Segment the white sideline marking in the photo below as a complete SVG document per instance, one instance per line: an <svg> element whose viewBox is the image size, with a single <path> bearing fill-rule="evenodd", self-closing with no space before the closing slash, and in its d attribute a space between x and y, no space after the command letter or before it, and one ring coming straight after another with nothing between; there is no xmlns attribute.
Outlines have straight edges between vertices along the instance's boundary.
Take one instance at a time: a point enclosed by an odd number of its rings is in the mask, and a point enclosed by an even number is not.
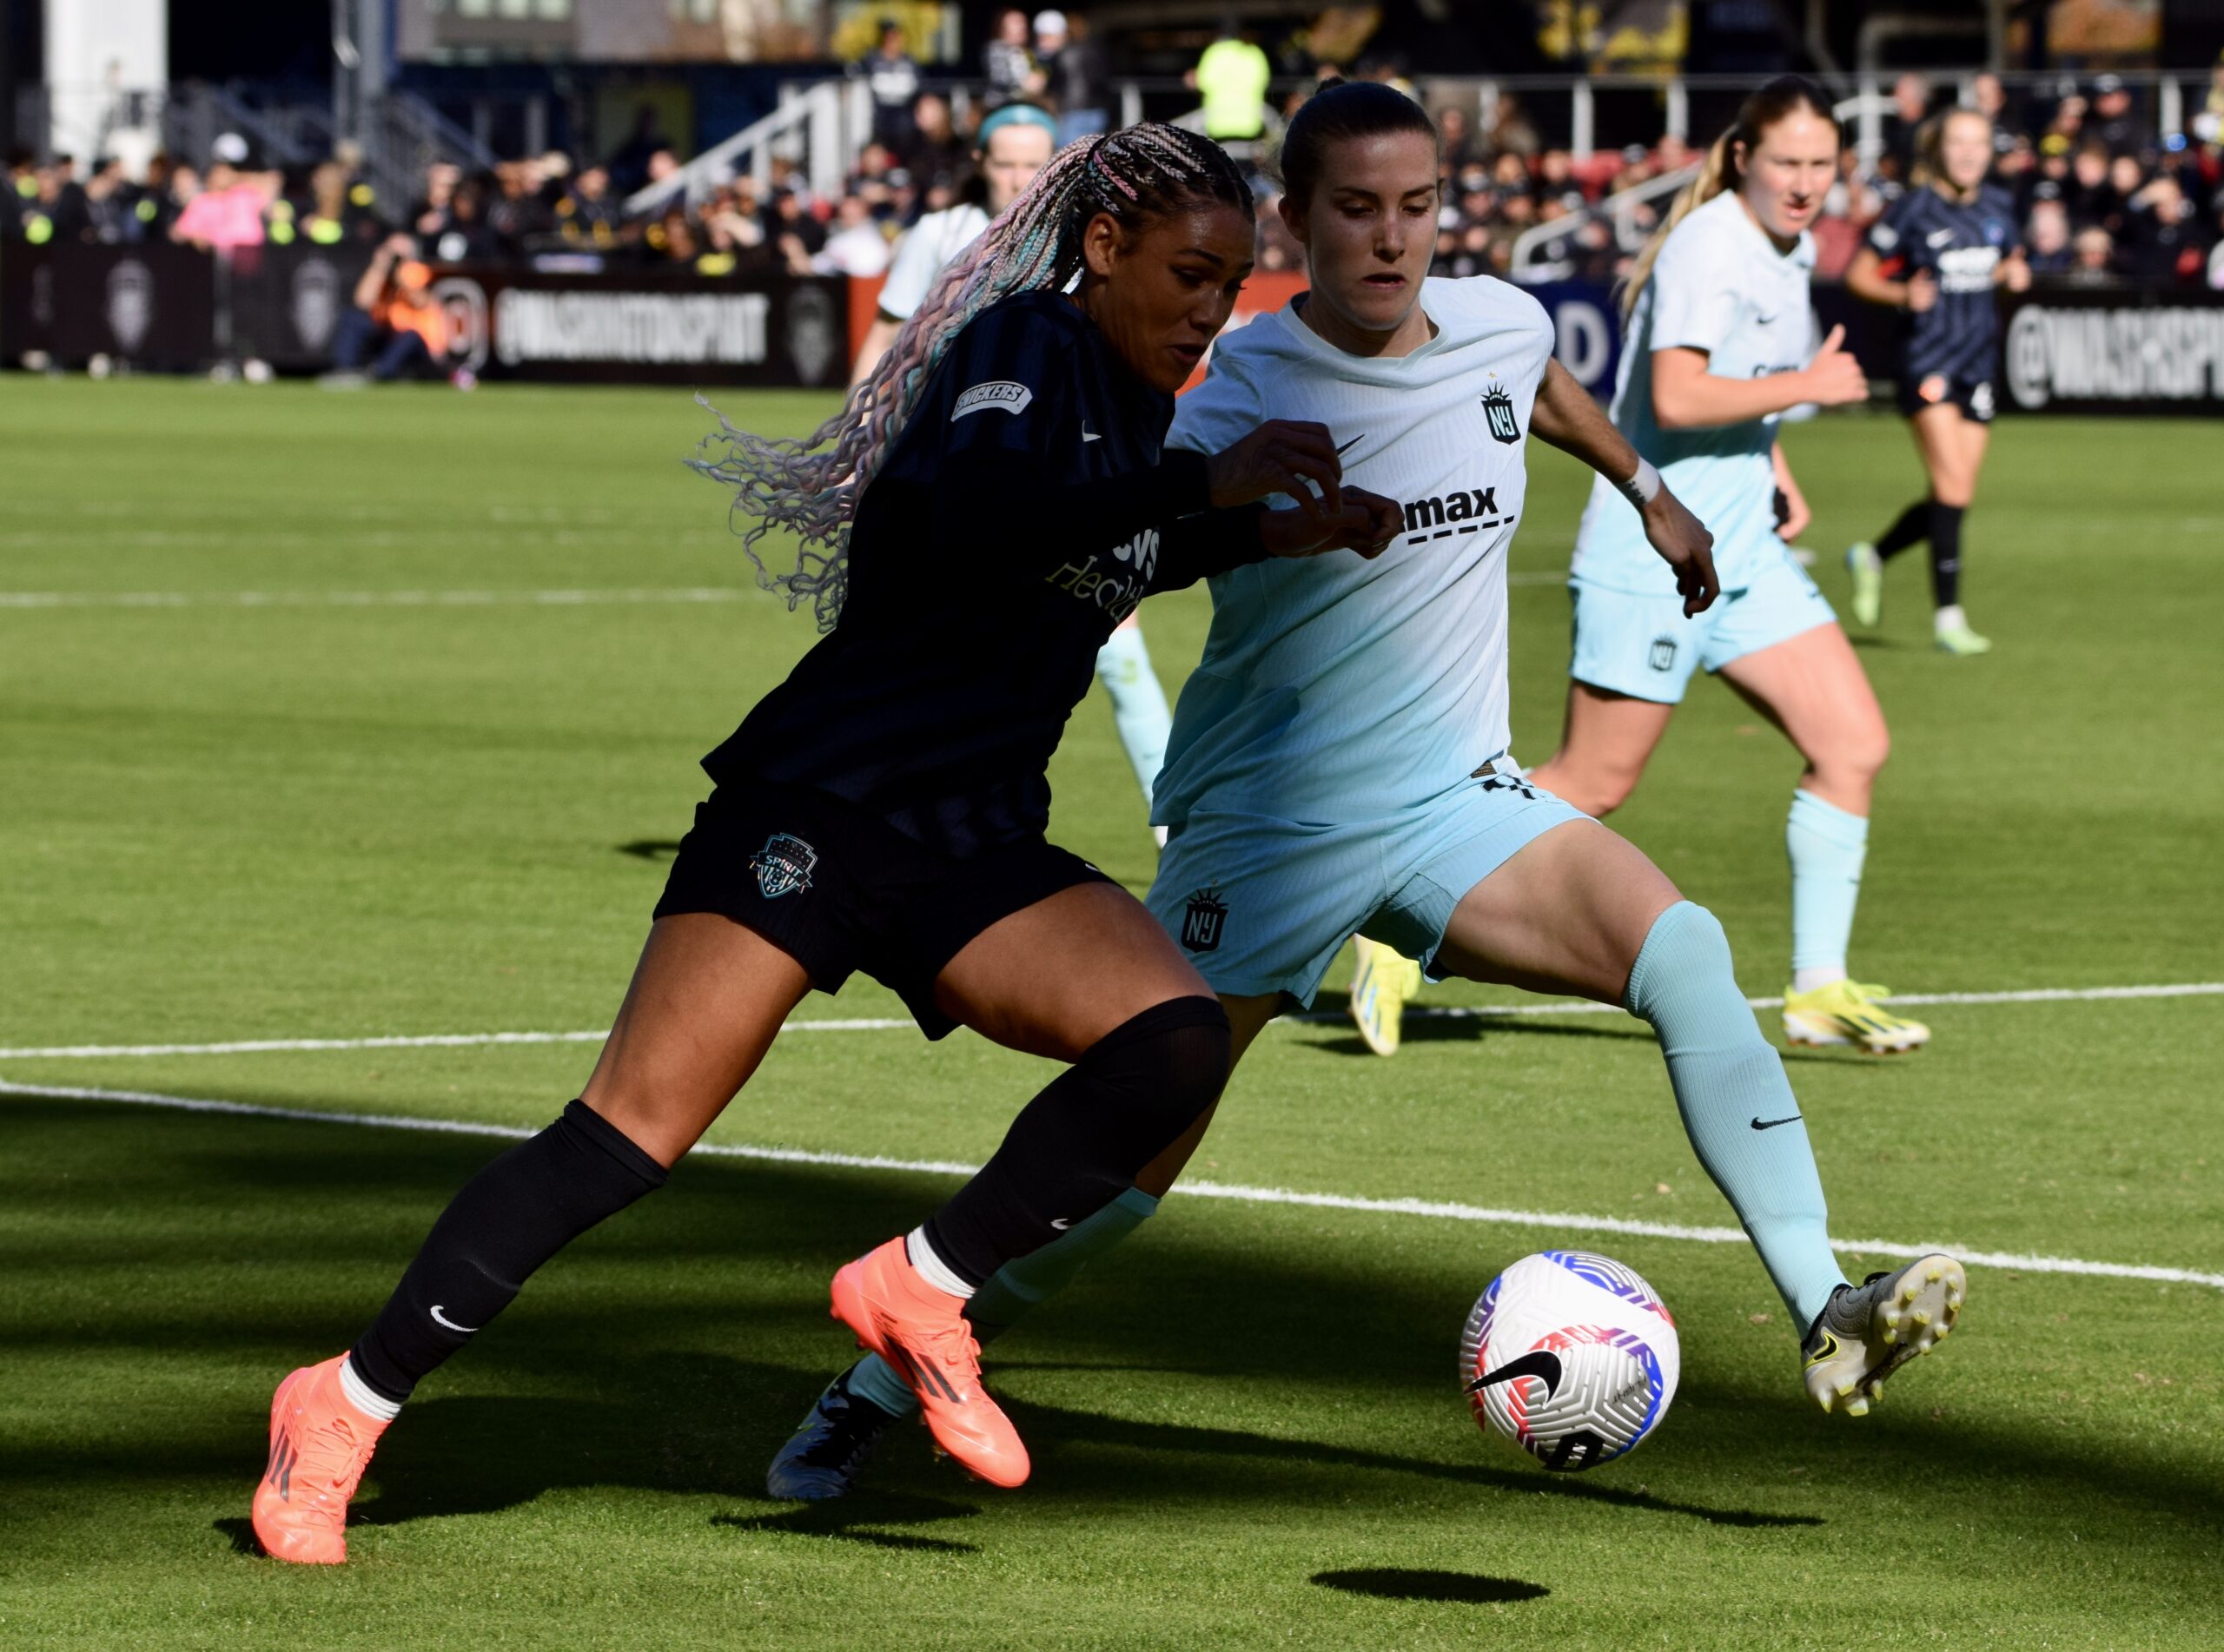
<svg viewBox="0 0 2224 1652"><path fill-rule="evenodd" d="M175 608L195 606L277 607L332 607L642 605L725 603L744 599L751 593L742 588L695 587L678 588L508 590L414 590L369 591L107 592L0 591L0 609L38 609L95 607Z"/></svg>
<svg viewBox="0 0 2224 1652"><path fill-rule="evenodd" d="M607 1036L606 1029L554 1032L532 1031L341 1038L269 1039L196 1043L0 1047L0 1060L77 1059L420 1047L444 1047L599 1042ZM2224 982L2187 983L1965 993L1893 995L1893 1005L1989 1005L2180 997L2224 995ZM1626 1013L1618 1007L1585 1001L1550 1001L1512 1005L1413 1008L1405 1012L1409 1018L1447 1020ZM851 1032L911 1030L917 1024L908 1017L790 1021L781 1032ZM1334 1024L1346 1019L1340 1011L1316 1011L1278 1017L1277 1023ZM1755 1009L1779 1008L1781 997L1748 998Z"/></svg>
<svg viewBox="0 0 2224 1652"><path fill-rule="evenodd" d="M1186 1180L1177 1190L1196 1196L1242 1202L1440 1219L1488 1225L1609 1233L1714 1244L1744 1244L1747 1235L1737 1228L1676 1225L1575 1213L1517 1211L1408 1198L1379 1199ZM470 1121L300 1109L143 1092L20 1084L0 1080L0 1094L143 1106L179 1111L516 1140L537 1134L534 1129ZM1895 1241L1832 1239L1840 1252L1911 1258L1943 1249L1967 1264L2038 1272L2086 1275L2224 1288L2224 1273L2019 1253L1968 1250L1947 1244L1914 1246ZM968 1176L978 1166L957 1161L912 1160L742 1144L700 1143L693 1154L791 1164Z"/></svg>

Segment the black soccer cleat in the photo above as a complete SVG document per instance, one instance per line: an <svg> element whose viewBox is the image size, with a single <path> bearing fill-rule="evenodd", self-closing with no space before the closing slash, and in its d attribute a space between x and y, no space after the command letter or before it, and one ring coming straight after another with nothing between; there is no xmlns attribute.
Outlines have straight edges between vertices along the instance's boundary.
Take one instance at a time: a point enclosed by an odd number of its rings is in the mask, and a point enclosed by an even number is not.
<svg viewBox="0 0 2224 1652"><path fill-rule="evenodd" d="M777 1500L829 1501L847 1494L884 1432L901 1419L868 1399L850 1391L846 1370L823 1391L798 1430L778 1450L767 1469L767 1492Z"/></svg>

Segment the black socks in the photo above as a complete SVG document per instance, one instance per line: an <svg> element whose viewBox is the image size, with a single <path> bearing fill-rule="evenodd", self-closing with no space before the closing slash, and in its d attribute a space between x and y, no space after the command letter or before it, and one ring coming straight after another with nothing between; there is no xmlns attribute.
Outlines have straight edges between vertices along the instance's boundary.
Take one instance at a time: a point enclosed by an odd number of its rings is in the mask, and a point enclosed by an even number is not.
<svg viewBox="0 0 2224 1652"><path fill-rule="evenodd" d="M1929 506L1931 577L1935 607L1943 609L1958 605L1961 529L1965 508L1933 502Z"/></svg>
<svg viewBox="0 0 2224 1652"><path fill-rule="evenodd" d="M1098 1041L1021 1111L992 1160L923 1226L936 1256L968 1283L979 1285L1007 1262L1049 1244L1129 1190L1138 1173L1175 1141L1216 1101L1228 1074L1232 1036L1226 1014L1213 997L1187 997L1162 1003L1129 1021Z"/></svg>
<svg viewBox="0 0 2224 1652"><path fill-rule="evenodd" d="M1908 506L1890 526L1874 543L1880 558L1888 559L1923 541L1929 532L1929 511L1934 507L1928 499L1918 500Z"/></svg>
<svg viewBox="0 0 2224 1652"><path fill-rule="evenodd" d="M1967 506L1951 506L1927 499L1909 505L1874 545L1881 558L1888 559L1924 540L1929 540L1935 607L1946 608L1958 605L1961 527Z"/></svg>
<svg viewBox="0 0 2224 1652"><path fill-rule="evenodd" d="M396 1402L509 1305L532 1273L572 1239L666 1182L668 1172L615 1127L575 1099L551 1127L489 1163L458 1193L440 1216L388 1302L352 1351L352 1365L368 1386Z"/></svg>

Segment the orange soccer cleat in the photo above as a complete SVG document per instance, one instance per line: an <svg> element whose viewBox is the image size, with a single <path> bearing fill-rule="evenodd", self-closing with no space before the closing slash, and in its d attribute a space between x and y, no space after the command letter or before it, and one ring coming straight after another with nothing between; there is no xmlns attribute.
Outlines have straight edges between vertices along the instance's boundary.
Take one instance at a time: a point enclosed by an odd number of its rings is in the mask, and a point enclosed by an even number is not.
<svg viewBox="0 0 2224 1652"><path fill-rule="evenodd" d="M344 1527L347 1506L387 1425L350 1404L341 1389L340 1371L345 1353L321 1364L295 1370L279 1386L272 1400L269 1464L252 1502L252 1525L267 1555L291 1563L335 1564L346 1560Z"/></svg>
<svg viewBox="0 0 2224 1652"><path fill-rule="evenodd" d="M1026 1449L1010 1422L983 1386L978 1346L963 1316L963 1300L926 1283L910 1263L903 1237L897 1237L839 1269L831 1285L831 1313L854 1331L859 1345L877 1353L904 1378L921 1400L923 1418L939 1447L977 1477L999 1487L1016 1487L1027 1481L1030 1464Z"/></svg>

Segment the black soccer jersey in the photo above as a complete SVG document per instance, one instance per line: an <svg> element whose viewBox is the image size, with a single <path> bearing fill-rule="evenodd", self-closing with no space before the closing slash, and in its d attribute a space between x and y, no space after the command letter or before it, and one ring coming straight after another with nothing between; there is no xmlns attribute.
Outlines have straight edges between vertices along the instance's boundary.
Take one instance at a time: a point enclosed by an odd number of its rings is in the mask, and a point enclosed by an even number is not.
<svg viewBox="0 0 2224 1652"><path fill-rule="evenodd" d="M1998 328L1994 292L1996 268L2019 244L2013 202L2005 190L1989 184L1981 187L1974 202L1961 204L1927 187L1913 189L1893 203L1870 232L1869 245L1883 259L1883 274L1902 279L1926 270L1938 281L1939 299L1929 312L1907 314L1903 323L1903 373L1910 380L1941 375L1957 381L1985 381L1995 375Z"/></svg>
<svg viewBox="0 0 2224 1652"><path fill-rule="evenodd" d="M1175 400L1135 377L1079 308L1061 295L1036 292L1013 297L977 316L956 339L859 505L851 535L848 595L837 624L703 764L722 786L753 777L810 785L853 801L916 839L956 857L1043 833L1050 804L1047 765L1071 710L1089 688L1097 649L1145 595L1184 585L1262 556L1255 508L1210 512L1203 455L1162 449Z"/></svg>

